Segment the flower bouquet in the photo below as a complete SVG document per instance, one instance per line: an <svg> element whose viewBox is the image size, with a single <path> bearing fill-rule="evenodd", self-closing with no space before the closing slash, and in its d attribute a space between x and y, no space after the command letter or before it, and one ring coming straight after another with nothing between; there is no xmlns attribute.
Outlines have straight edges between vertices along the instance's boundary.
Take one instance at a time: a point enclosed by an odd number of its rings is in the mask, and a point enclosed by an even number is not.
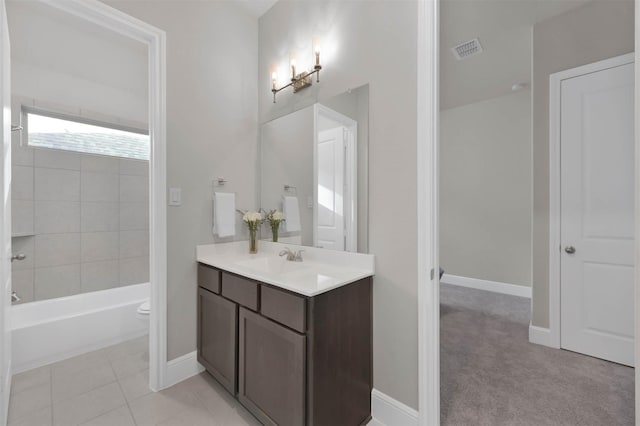
<svg viewBox="0 0 640 426"><path fill-rule="evenodd" d="M249 230L250 242L250 248L249 253L253 254L257 253L257 231L262 223L264 218L260 212L250 211L246 211L243 216L243 220L247 225Z"/></svg>
<svg viewBox="0 0 640 426"><path fill-rule="evenodd" d="M278 242L278 232L280 224L285 221L285 217L283 213L276 209L277 210L272 210L266 215L266 219L269 223L272 233L272 242Z"/></svg>

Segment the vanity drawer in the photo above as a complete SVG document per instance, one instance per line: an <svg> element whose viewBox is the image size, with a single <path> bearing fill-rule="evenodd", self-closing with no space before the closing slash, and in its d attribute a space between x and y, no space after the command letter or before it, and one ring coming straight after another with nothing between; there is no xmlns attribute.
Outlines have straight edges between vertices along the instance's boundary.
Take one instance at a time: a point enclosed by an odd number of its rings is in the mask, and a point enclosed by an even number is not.
<svg viewBox="0 0 640 426"><path fill-rule="evenodd" d="M210 266L199 263L197 271L197 285L215 293L220 293L220 270L217 269Z"/></svg>
<svg viewBox="0 0 640 426"><path fill-rule="evenodd" d="M237 303L250 309L256 311L258 310L258 283L254 281L222 271L222 295L227 298L236 302Z"/></svg>
<svg viewBox="0 0 640 426"><path fill-rule="evenodd" d="M302 297L270 287L263 285L261 287L261 314L269 318L301 333L305 333L306 329L306 299Z"/></svg>

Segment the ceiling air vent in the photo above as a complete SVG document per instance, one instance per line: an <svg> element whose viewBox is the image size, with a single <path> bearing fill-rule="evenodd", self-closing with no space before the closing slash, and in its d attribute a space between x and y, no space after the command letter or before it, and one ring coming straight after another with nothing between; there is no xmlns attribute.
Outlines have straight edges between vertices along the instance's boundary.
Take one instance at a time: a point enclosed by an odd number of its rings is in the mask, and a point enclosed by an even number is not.
<svg viewBox="0 0 640 426"><path fill-rule="evenodd" d="M463 43L451 48L452 52L456 58L456 59L461 60L466 58L477 54L482 53L483 49L478 38L474 39Z"/></svg>

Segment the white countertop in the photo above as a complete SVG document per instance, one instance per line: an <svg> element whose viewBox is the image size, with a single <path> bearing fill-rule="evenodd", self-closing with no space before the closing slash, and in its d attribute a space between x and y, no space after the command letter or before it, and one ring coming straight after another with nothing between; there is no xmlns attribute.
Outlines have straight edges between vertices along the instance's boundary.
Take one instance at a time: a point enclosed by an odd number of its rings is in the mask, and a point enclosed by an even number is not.
<svg viewBox="0 0 640 426"><path fill-rule="evenodd" d="M258 254L248 254L248 240L228 243L200 245L196 248L197 261L214 267L306 296L311 297L362 279L374 275L374 255L335 251L289 244L258 241ZM296 251L303 249L303 262L286 261L286 256L279 257L278 253L286 247Z"/></svg>

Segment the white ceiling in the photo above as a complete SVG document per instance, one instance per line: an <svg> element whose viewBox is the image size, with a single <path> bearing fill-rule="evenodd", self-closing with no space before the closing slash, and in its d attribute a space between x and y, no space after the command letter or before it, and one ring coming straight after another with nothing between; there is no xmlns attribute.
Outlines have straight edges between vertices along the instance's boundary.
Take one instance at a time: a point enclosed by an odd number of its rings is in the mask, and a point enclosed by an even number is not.
<svg viewBox="0 0 640 426"><path fill-rule="evenodd" d="M234 0L244 9L251 15L258 18L268 11L278 0Z"/></svg>
<svg viewBox="0 0 640 426"><path fill-rule="evenodd" d="M440 89L441 109L446 109L505 95L511 92L511 86L515 83L531 83L532 29L534 24L587 3L591 0L442 0L440 21L441 77ZM458 62L451 53L450 48L477 37L479 39L485 52Z"/></svg>

